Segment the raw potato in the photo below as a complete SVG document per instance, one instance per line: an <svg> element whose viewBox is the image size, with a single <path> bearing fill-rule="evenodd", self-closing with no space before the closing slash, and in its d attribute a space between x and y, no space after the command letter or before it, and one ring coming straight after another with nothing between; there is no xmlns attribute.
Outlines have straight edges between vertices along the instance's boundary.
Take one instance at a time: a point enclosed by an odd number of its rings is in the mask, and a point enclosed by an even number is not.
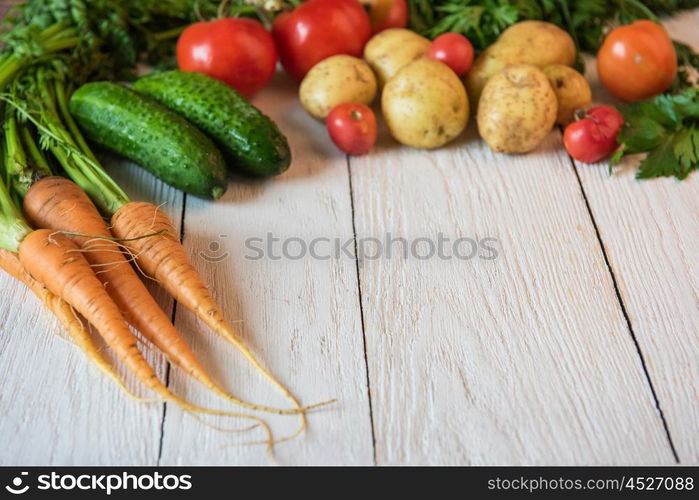
<svg viewBox="0 0 699 500"><path fill-rule="evenodd" d="M475 61L465 80L472 107L476 109L482 91L488 80L494 75L500 73L507 65L520 63L533 65L542 68L556 64L571 66L575 63L576 49L574 41L568 33L553 24L541 21L523 21L513 25L501 34L496 43L486 49Z"/></svg>
<svg viewBox="0 0 699 500"><path fill-rule="evenodd" d="M523 21L513 25L504 31L497 40L496 44L504 48L498 49L502 53L507 52L514 55L510 56L514 61L534 65L541 68L553 64L573 65L576 57L576 48L572 37L564 30L551 23L540 21Z"/></svg>
<svg viewBox="0 0 699 500"><path fill-rule="evenodd" d="M572 68L567 66L559 65L552 65L543 69L556 95L558 103L558 111L556 123L563 125L567 125L573 121L575 110L582 109L589 107L592 97L590 86L584 76Z"/></svg>
<svg viewBox="0 0 699 500"><path fill-rule="evenodd" d="M489 80L483 91L477 115L478 128L481 136L494 151L508 153L524 153L535 149L552 129L557 115L557 103L556 96L545 74L535 66L522 64L509 66Z"/></svg>
<svg viewBox="0 0 699 500"><path fill-rule="evenodd" d="M429 40L410 30L394 28L382 31L369 40L364 50L364 57L375 72L378 78L379 88L383 88L388 81L402 68L408 64L424 56L428 51L430 44Z"/></svg>
<svg viewBox="0 0 699 500"><path fill-rule="evenodd" d="M312 68L303 80L300 86L300 99L303 106L313 117L324 120L332 110L337 106L344 103L358 103L369 105L373 102L377 92L377 83L375 75L367 63L360 59L346 55L336 55L321 61Z"/></svg>
<svg viewBox="0 0 699 500"><path fill-rule="evenodd" d="M440 62L424 58L413 62L406 66L386 84L382 97L382 108L385 120L392 135L399 142L417 148L432 149L437 148L456 138L464 129L468 120L469 106L465 89L461 81L449 67Z"/></svg>

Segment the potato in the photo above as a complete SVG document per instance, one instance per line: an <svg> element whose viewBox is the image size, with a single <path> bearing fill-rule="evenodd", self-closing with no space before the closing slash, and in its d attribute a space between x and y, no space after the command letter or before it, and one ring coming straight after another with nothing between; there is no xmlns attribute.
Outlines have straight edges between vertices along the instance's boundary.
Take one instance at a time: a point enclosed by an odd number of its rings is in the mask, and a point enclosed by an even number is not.
<svg viewBox="0 0 699 500"><path fill-rule="evenodd" d="M503 32L494 45L487 48L475 61L465 80L472 107L476 109L482 91L489 78L503 70L507 65L520 63L533 65L542 68L552 65L557 64L570 66L574 64L576 56L576 48L573 40L567 32L550 23L539 21L523 21L513 25Z"/></svg>
<svg viewBox="0 0 699 500"><path fill-rule="evenodd" d="M488 81L481 96L477 117L478 128L481 136L494 151L508 153L524 153L535 149L553 127L557 114L557 103L556 96L545 74L534 65L516 64L507 67Z"/></svg>
<svg viewBox="0 0 699 500"><path fill-rule="evenodd" d="M364 57L375 72L378 78L379 88L383 88L387 81L391 79L399 70L408 64L424 56L429 49L430 41L414 32L406 29L387 29L379 33L369 40L364 50Z"/></svg>
<svg viewBox="0 0 699 500"><path fill-rule="evenodd" d="M475 60L470 70L465 77L465 84L470 100L471 106L475 112L478 108L478 104L483 89L488 81L492 76L501 72L507 65L515 63L516 61L504 59L500 57L494 52L495 44L482 52L480 56Z"/></svg>
<svg viewBox="0 0 699 500"><path fill-rule="evenodd" d="M592 97L591 93L591 89L587 81L582 74L570 67L561 65L552 65L544 68L543 71L547 77L557 97L558 105L557 124L566 125L573 121L576 109L583 109L589 106Z"/></svg>
<svg viewBox="0 0 699 500"><path fill-rule="evenodd" d="M553 24L541 21L522 21L511 26L502 33L496 43L499 47L498 52L505 57L509 58L515 62L533 65L540 68L554 64L560 64L570 66L574 64L576 56L576 48L573 39L567 32Z"/></svg>
<svg viewBox="0 0 699 500"><path fill-rule="evenodd" d="M360 59L346 55L336 55L321 61L312 68L303 80L300 86L300 100L304 108L313 116L319 119L326 119L331 110L342 103L359 103L369 105L373 102L377 92L377 83L375 75L367 63Z"/></svg>
<svg viewBox="0 0 699 500"><path fill-rule="evenodd" d="M384 118L393 137L401 143L418 148L430 149L437 148L456 138L464 129L468 120L469 106L465 89L461 81L449 67L442 63L434 60L423 58L409 64L399 71L385 86L382 97L382 109Z"/></svg>

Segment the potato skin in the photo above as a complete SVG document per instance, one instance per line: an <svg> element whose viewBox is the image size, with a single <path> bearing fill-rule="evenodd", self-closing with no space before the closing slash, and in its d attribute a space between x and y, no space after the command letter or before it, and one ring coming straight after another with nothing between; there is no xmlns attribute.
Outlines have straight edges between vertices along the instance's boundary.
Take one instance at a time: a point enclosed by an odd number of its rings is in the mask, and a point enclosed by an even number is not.
<svg viewBox="0 0 699 500"><path fill-rule="evenodd" d="M365 61L348 55L336 55L321 61L312 68L303 80L299 88L300 100L304 108L314 117L322 120L326 118L333 109L340 104L347 103L358 103L369 105L373 102L377 92L377 82L374 73Z"/></svg>
<svg viewBox="0 0 699 500"><path fill-rule="evenodd" d="M494 151L506 153L524 153L535 149L552 129L557 115L557 105L556 96L545 74L533 65L515 64L507 67L488 81L481 96L477 117L477 122L480 135Z"/></svg>
<svg viewBox="0 0 699 500"><path fill-rule="evenodd" d="M533 65L541 68L556 64L571 66L575 63L576 49L574 41L568 33L553 24L541 21L522 21L511 26L501 34L496 43L486 49L475 61L465 80L472 106L475 110L482 91L489 79L510 64L520 63Z"/></svg>
<svg viewBox="0 0 699 500"><path fill-rule="evenodd" d="M570 67L561 65L552 65L544 68L543 71L547 77L557 98L558 104L558 111L556 123L566 125L572 122L574 118L574 114L577 109L584 109L588 107L591 101L592 97L591 89L587 81L582 74Z"/></svg>
<svg viewBox="0 0 699 500"><path fill-rule="evenodd" d="M516 62L533 65L539 68L554 64L559 64L571 66L575 63L576 49L573 39L567 32L555 25L547 22L530 20L517 23L505 30L496 41L499 46L498 51L503 54L508 52L508 57Z"/></svg>
<svg viewBox="0 0 699 500"><path fill-rule="evenodd" d="M370 39L364 50L364 57L376 74L380 90L402 67L424 56L428 51L430 44L429 40L410 30L395 28L382 31Z"/></svg>
<svg viewBox="0 0 699 500"><path fill-rule="evenodd" d="M443 63L425 58L413 62L403 68L387 83L382 96L382 109L384 118L393 137L400 143L417 148L428 149L438 148L460 135L468 121L469 105L465 89L461 81L451 69Z"/></svg>

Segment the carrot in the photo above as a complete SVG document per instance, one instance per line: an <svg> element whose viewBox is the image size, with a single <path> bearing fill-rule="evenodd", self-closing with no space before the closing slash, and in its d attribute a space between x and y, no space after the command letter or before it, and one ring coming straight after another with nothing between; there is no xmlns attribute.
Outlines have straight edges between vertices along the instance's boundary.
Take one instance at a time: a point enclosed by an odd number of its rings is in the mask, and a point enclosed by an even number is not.
<svg viewBox="0 0 699 500"><path fill-rule="evenodd" d="M130 330L119 310L93 272L89 264L76 245L63 235L48 229L40 229L32 232L25 237L19 248L19 256L20 262L33 278L45 285L50 292L66 301L95 326L106 342L137 378L149 388L166 399L174 402L187 411L224 416L234 416L254 420L265 429L271 447L271 432L265 422L253 416L204 408L192 404L171 392L159 379L138 348L136 338Z"/></svg>
<svg viewBox="0 0 699 500"><path fill-rule="evenodd" d="M157 377L153 369L143 357L137 345L138 341L129 328L118 307L108 294L77 246L64 235L49 229L32 230L21 212L17 198L24 194L30 188L23 173L32 173L31 165L21 164L14 155L8 155L8 148L3 148L0 164L0 248L18 254L20 265L31 278L43 286L53 295L74 309L93 325L118 357L137 378L156 393L177 404L186 411L243 418L253 421L265 431L268 454L272 454L274 442L270 427L262 419L251 415L207 409L192 404L171 392ZM19 267L8 259L8 270L15 276L22 278ZM37 148L27 148L35 163L41 153ZM23 145L14 131L11 144L20 149ZM10 189L18 196L12 197Z"/></svg>
<svg viewBox="0 0 699 500"><path fill-rule="evenodd" d="M52 313L57 319L77 346L102 370L119 384L126 392L130 394L121 379L101 354L91 338L85 321L64 301L52 293L38 281L31 277L21 264L17 254L4 249L0 249L0 268L29 288L37 297Z"/></svg>
<svg viewBox="0 0 699 500"><path fill-rule="evenodd" d="M0 247L0 268L29 288L55 316L59 322L66 330L70 337L76 344L88 357L92 361L118 384L127 394L138 400L126 387L124 383L100 352L90 336L85 320L71 308L69 304L50 291L40 282L32 277L22 264L18 254ZM268 452L271 457L273 444L287 440L273 440L271 431L266 423L260 419L242 414L229 414L231 415L253 420L262 427L266 434L267 438L264 442L253 444L267 444ZM201 411L196 407L192 406L186 409L193 411ZM219 413L229 415L225 412L213 412L206 410L207 413Z"/></svg>
<svg viewBox="0 0 699 500"><path fill-rule="evenodd" d="M166 214L153 204L145 202L131 202L122 206L111 218L112 233L122 240L146 275L159 282L173 298L192 312L212 330L231 343L250 361L253 366L291 401L298 410L303 409L296 397L273 376L257 359L227 322L203 279L192 265L186 251L176 236L176 231ZM307 410L332 403L333 400L304 408ZM302 414L302 429L306 425L305 414ZM142 238L149 234L154 236Z"/></svg>
<svg viewBox="0 0 699 500"><path fill-rule="evenodd" d="M306 410L273 408L244 401L226 392L216 383L197 359L189 346L159 306L123 254L95 206L82 189L70 180L60 177L45 177L32 185L24 197L24 213L31 224L36 227L62 231L83 250L83 254L128 322L164 353L171 361L219 396L246 408L280 414L294 414Z"/></svg>

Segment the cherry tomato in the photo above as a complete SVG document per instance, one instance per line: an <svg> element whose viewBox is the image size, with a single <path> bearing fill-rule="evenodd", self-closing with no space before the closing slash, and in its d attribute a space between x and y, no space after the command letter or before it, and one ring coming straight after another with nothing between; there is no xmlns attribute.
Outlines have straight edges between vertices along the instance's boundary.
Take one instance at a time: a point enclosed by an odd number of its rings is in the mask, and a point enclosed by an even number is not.
<svg viewBox="0 0 699 500"><path fill-rule="evenodd" d="M607 106L598 106L589 109L585 117L572 123L566 127L563 138L566 149L573 158L584 163L595 163L605 158L615 151L619 145L616 138L624 123L623 117L615 108Z"/></svg>
<svg viewBox="0 0 699 500"><path fill-rule="evenodd" d="M361 155L367 153L373 146L377 139L377 124L374 112L367 105L346 103L335 107L327 117L326 126L331 139L340 150L350 155Z"/></svg>
<svg viewBox="0 0 699 500"><path fill-rule="evenodd" d="M474 56L474 50L470 41L465 37L456 33L446 33L439 36L432 41L426 57L442 62L448 66L458 75L464 75L471 67Z"/></svg>
<svg viewBox="0 0 699 500"><path fill-rule="evenodd" d="M276 48L271 34L257 21L241 18L225 18L209 22L201 22L190 25L184 30L177 43L177 59L179 68L184 71L203 73L226 83L245 96L250 97L267 84L275 73L277 58Z"/></svg>
<svg viewBox="0 0 699 500"><path fill-rule="evenodd" d="M669 87L677 73L677 56L672 42L664 28L655 22L643 20L614 29L607 35L598 53L597 66L601 81L611 94L625 101L632 102L643 100L663 92Z"/></svg>
<svg viewBox="0 0 699 500"><path fill-rule="evenodd" d="M371 36L371 27L368 15L361 3L356 0L309 0L290 12L280 14L274 21L273 31L282 64L287 72L300 81L313 66L324 59L337 54L345 54L361 58L364 46Z"/></svg>
<svg viewBox="0 0 699 500"><path fill-rule="evenodd" d="M393 28L406 28L409 18L409 10L406 0L361 0L362 3L369 8L369 16L372 28L372 33L375 34L386 29Z"/></svg>

